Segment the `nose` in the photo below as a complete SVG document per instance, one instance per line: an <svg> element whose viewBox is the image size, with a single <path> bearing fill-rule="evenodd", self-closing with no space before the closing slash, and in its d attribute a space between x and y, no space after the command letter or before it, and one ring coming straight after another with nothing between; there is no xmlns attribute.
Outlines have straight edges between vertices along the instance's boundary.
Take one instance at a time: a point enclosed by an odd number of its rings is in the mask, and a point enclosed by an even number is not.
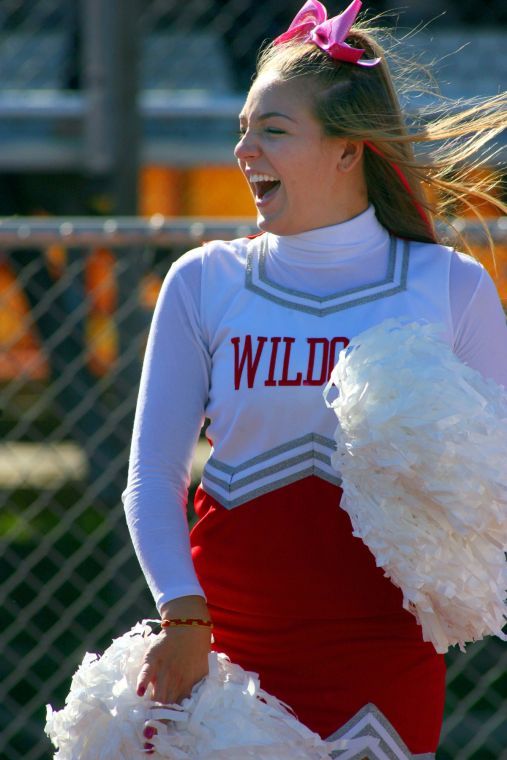
<svg viewBox="0 0 507 760"><path fill-rule="evenodd" d="M245 160L259 155L259 147L254 135L247 130L241 137L234 150L235 157L239 160Z"/></svg>

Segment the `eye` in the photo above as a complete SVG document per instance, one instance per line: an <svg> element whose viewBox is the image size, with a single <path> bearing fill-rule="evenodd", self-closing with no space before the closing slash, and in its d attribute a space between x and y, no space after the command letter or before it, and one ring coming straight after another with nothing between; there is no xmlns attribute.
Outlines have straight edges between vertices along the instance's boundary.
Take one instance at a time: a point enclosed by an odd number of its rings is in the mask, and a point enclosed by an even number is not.
<svg viewBox="0 0 507 760"><path fill-rule="evenodd" d="M271 127L267 127L265 131L269 134L279 135L280 134L285 134L285 130L284 130L277 128Z"/></svg>

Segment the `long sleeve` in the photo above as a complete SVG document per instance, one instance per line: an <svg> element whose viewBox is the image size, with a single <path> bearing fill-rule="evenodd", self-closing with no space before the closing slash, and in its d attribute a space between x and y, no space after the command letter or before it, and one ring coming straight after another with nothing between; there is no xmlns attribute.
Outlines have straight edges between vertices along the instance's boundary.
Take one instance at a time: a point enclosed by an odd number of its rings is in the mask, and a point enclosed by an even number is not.
<svg viewBox="0 0 507 760"><path fill-rule="evenodd" d="M145 354L132 437L127 487L122 495L128 525L138 558L158 608L171 599L186 595L204 595L196 577L191 558L186 513L186 506L193 453L203 421L209 386L210 358L200 330L199 319L201 255L199 248L178 260L172 267L164 282L154 313Z"/></svg>
<svg viewBox="0 0 507 760"><path fill-rule="evenodd" d="M485 269L474 260L463 254L457 254L452 262L450 286L451 308L455 334L454 352L464 363L481 372L485 378L490 378L507 389L507 327L505 315L494 282Z"/></svg>

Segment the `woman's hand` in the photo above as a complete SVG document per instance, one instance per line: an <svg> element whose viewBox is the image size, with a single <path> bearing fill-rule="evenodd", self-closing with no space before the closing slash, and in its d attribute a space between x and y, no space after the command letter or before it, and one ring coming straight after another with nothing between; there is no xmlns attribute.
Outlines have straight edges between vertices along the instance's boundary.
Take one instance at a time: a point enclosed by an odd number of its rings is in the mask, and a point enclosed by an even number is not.
<svg viewBox="0 0 507 760"><path fill-rule="evenodd" d="M137 694L142 697L151 683L153 689L152 699L162 703L178 703L190 695L193 686L208 674L208 655L210 651L211 629L208 627L196 626L176 626L163 629L150 646L145 655L137 682ZM163 618L196 618L209 620L209 614L205 601L202 597L182 597L166 604L161 610Z"/></svg>

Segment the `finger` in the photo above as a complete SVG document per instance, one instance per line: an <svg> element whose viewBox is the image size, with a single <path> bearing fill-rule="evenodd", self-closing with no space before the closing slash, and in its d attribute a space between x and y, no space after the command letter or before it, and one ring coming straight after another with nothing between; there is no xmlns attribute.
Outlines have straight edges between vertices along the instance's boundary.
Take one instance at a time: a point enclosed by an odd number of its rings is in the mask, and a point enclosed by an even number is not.
<svg viewBox="0 0 507 760"><path fill-rule="evenodd" d="M155 683L155 673L153 667L149 663L145 663L142 667L139 673L137 681L136 691L137 695L141 697L145 694L146 690L150 683Z"/></svg>
<svg viewBox="0 0 507 760"><path fill-rule="evenodd" d="M177 702L178 700L179 693L177 688L175 688L175 684L168 681L157 681L154 686L153 697L153 701L165 704L172 704Z"/></svg>

